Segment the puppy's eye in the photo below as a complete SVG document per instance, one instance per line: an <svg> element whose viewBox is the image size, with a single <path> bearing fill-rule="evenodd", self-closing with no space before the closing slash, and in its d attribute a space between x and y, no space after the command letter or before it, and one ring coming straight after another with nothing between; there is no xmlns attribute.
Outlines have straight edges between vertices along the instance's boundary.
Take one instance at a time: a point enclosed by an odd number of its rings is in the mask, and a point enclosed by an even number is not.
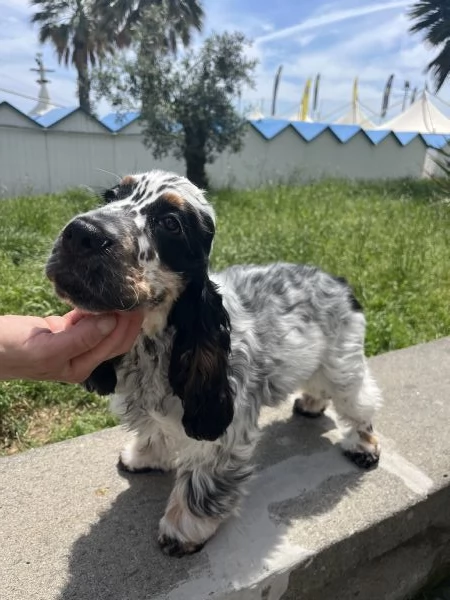
<svg viewBox="0 0 450 600"><path fill-rule="evenodd" d="M118 188L116 187L111 189L105 190L102 194L103 199L105 203L106 204L107 204L114 201L118 199Z"/></svg>
<svg viewBox="0 0 450 600"><path fill-rule="evenodd" d="M181 227L179 223L175 217L171 216L167 216L162 219L161 222L162 225L168 232L177 234L181 232Z"/></svg>

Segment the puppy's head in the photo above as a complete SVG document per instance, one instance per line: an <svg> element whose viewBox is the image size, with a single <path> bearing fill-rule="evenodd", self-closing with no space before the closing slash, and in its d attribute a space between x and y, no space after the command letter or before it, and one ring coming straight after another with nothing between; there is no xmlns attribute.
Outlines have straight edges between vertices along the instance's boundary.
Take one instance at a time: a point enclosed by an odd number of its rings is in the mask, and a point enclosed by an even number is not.
<svg viewBox="0 0 450 600"><path fill-rule="evenodd" d="M130 310L140 307L151 309L163 302L174 301L190 281L201 280L206 270L214 232L214 213L201 192L185 178L154 170L153 172L125 177L117 186L104 193L105 206L77 216L64 227L55 244L47 265L46 274L53 282L57 294L64 300L83 310L95 312L118 310Z"/></svg>
<svg viewBox="0 0 450 600"><path fill-rule="evenodd" d="M143 309L150 319L157 313L160 330L168 326L175 328L169 373L169 380L174 391L182 399L184 410L183 424L187 435L199 439L214 440L224 432L233 418L233 404L228 375L228 357L230 350L230 323L220 295L208 276L208 264L214 233L214 212L199 189L183 177L158 171L125 177L118 185L104 193L105 205L75 218L64 227L56 241L45 270L60 297L74 306L90 312ZM99 387L92 376L89 385L95 389Z"/></svg>

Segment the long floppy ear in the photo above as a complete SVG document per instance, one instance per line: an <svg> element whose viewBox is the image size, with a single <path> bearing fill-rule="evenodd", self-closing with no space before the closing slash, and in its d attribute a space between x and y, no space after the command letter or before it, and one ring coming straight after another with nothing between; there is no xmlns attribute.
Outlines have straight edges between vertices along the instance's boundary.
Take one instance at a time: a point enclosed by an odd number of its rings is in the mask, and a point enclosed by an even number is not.
<svg viewBox="0 0 450 600"><path fill-rule="evenodd" d="M184 410L183 425L187 436L200 440L215 440L223 434L233 419L233 396L229 381L230 323L228 314L223 306L222 299L215 286L205 274L202 281L191 282L176 303L172 311L170 322L176 327L169 370L169 381L175 393L181 398Z"/></svg>
<svg viewBox="0 0 450 600"><path fill-rule="evenodd" d="M82 384L89 392L95 392L100 395L108 395L114 393L117 382L117 378L115 369L115 365L118 363L117 359L111 359L100 364Z"/></svg>

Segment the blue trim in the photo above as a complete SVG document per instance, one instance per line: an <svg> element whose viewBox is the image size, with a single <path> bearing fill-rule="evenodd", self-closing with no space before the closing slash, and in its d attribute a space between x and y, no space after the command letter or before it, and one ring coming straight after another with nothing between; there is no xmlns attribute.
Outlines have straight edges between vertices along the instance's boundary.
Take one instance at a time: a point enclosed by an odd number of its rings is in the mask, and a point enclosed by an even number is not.
<svg viewBox="0 0 450 600"><path fill-rule="evenodd" d="M300 135L305 141L309 142L319 136L328 126L327 124L319 123L313 123L298 121L294 121L289 124L300 134Z"/></svg>
<svg viewBox="0 0 450 600"><path fill-rule="evenodd" d="M290 121L283 119L262 119L258 120L250 120L251 125L266 139L268 140L272 139L287 127L290 125Z"/></svg>
<svg viewBox="0 0 450 600"><path fill-rule="evenodd" d="M368 139L375 145L377 145L392 133L391 132L390 130L364 130L364 132Z"/></svg>
<svg viewBox="0 0 450 600"><path fill-rule="evenodd" d="M71 107L69 108L56 108L52 109L44 114L40 116L34 117L35 122L45 127L50 127L58 122L64 118L77 111L78 108Z"/></svg>
<svg viewBox="0 0 450 600"><path fill-rule="evenodd" d="M105 116L101 119L102 124L113 132L117 132L123 129L133 122L139 118L140 113L136 111L131 111L122 114L118 113L110 113Z"/></svg>
<svg viewBox="0 0 450 600"><path fill-rule="evenodd" d="M361 127L354 125L334 124L329 126L330 131L335 135L340 142L345 143L355 136L358 132L362 131Z"/></svg>
<svg viewBox="0 0 450 600"><path fill-rule="evenodd" d="M42 125L39 123L32 117L24 113L6 101L0 101L0 107L5 107L11 110L15 113L24 118L34 125L38 127L42 128Z"/></svg>
<svg viewBox="0 0 450 600"><path fill-rule="evenodd" d="M448 140L448 136L437 134L419 134L427 146L434 149L441 149L446 145Z"/></svg>
<svg viewBox="0 0 450 600"><path fill-rule="evenodd" d="M402 146L406 146L417 137L429 148L440 149L450 142L450 135L444 134L420 134L416 132L397 132L389 130L364 130L356 125L313 123L272 118L265 118L256 120L248 120L251 125L265 139L270 141L290 126L304 141L309 142L319 137L324 131L329 131L342 143L346 143L361 131L372 144L377 145L390 135L394 135ZM4 100L0 105L7 106L30 121L43 128L51 128L74 113L81 110L80 108L56 108L39 117L33 119ZM100 120L90 115L85 114L110 133L117 133L139 118L140 113L136 111L131 111L121 115L114 113L109 113Z"/></svg>
<svg viewBox="0 0 450 600"><path fill-rule="evenodd" d="M110 129L105 126L100 120L78 107L74 109L72 108L62 108L54 109L45 114L41 116L36 118L36 122L43 122L45 123L44 127L50 129L55 127L65 120L69 118L74 114L79 112L109 133L111 133Z"/></svg>
<svg viewBox="0 0 450 600"><path fill-rule="evenodd" d="M394 136L395 136L402 146L406 146L407 145L420 134L416 133L418 132L399 132L393 131Z"/></svg>

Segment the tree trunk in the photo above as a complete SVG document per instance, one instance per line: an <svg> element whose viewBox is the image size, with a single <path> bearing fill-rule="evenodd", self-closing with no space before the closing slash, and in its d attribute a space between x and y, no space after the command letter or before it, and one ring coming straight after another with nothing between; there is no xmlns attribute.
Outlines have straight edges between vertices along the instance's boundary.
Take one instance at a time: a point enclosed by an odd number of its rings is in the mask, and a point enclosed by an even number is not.
<svg viewBox="0 0 450 600"><path fill-rule="evenodd" d="M80 107L89 114L91 114L90 94L90 90L91 84L87 64L78 66L78 91L79 103Z"/></svg>
<svg viewBox="0 0 450 600"><path fill-rule="evenodd" d="M208 189L208 180L205 169L206 163L206 158L203 152L185 152L186 174L187 178L198 187L202 189Z"/></svg>

